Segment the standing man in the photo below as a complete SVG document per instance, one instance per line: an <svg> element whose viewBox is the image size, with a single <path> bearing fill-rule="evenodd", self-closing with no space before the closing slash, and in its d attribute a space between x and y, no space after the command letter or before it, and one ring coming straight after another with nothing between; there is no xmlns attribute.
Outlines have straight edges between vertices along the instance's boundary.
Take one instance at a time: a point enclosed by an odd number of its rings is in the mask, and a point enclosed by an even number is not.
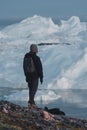
<svg viewBox="0 0 87 130"><path fill-rule="evenodd" d="M30 47L30 52L26 53L24 57L23 64L23 68L26 79L27 84L28 82L29 93L29 97L28 106L31 108L35 108L37 107L34 100L36 92L37 92L39 80L39 78L42 85L43 81L43 70L41 61L39 56L37 56L38 50L37 46L36 44L32 44Z"/></svg>

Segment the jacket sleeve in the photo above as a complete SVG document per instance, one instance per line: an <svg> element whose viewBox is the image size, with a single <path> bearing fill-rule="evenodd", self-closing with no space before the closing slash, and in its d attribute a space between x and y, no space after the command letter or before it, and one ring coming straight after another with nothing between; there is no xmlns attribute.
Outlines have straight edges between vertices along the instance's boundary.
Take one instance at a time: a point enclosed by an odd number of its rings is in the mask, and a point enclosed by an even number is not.
<svg viewBox="0 0 87 130"><path fill-rule="evenodd" d="M23 68L25 76L27 76L26 67L26 56L25 54L23 61Z"/></svg>

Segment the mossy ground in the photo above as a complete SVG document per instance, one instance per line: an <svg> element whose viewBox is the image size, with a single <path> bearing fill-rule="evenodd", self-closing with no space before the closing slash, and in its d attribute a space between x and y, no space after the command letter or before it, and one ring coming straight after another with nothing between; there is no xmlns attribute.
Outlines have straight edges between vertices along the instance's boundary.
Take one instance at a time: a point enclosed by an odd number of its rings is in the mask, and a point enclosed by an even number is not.
<svg viewBox="0 0 87 130"><path fill-rule="evenodd" d="M32 114L31 113L27 115L28 114L19 113L21 114L17 113L14 113L16 114L12 113L9 115L10 114L6 114L2 112L0 112L0 130L40 130L38 126L38 129L35 124L35 120L33 120L34 118ZM70 124L65 124L61 122L59 123L56 122L56 125L59 130L82 130L82 128L75 126L74 126ZM27 119L30 118L29 120Z"/></svg>
<svg viewBox="0 0 87 130"><path fill-rule="evenodd" d="M53 119L55 120L50 120L48 121L44 119L44 115L42 116L44 110L29 110L28 108L24 108L11 103L2 101L1 104L1 106L7 106L5 105L6 103L8 107L9 108L10 105L10 109L8 109L8 112L9 113L6 113L1 110L0 111L0 130L87 130L87 120L84 120L71 118L64 116L58 115L60 116L54 116Z"/></svg>

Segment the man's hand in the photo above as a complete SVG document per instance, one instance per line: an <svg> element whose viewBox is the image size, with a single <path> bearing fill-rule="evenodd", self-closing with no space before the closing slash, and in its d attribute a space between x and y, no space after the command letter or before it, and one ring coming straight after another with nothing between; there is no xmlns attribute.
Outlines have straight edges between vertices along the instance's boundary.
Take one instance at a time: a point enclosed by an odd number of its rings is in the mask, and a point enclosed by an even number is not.
<svg viewBox="0 0 87 130"><path fill-rule="evenodd" d="M43 82L43 80L44 79L40 78L41 85Z"/></svg>

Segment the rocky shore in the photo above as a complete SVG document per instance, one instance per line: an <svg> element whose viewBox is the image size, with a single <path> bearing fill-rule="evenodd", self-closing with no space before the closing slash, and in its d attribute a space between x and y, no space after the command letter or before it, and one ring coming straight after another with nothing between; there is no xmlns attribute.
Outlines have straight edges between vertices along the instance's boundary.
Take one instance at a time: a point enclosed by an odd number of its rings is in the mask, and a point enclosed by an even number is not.
<svg viewBox="0 0 87 130"><path fill-rule="evenodd" d="M15 104L10 102L1 100L0 103L0 130L87 130L87 120L83 119L85 120L69 117L67 117L64 112L57 114L52 114L51 111L47 111L48 109L47 110L45 109L39 108L31 109L27 107L25 107L18 105Z"/></svg>

